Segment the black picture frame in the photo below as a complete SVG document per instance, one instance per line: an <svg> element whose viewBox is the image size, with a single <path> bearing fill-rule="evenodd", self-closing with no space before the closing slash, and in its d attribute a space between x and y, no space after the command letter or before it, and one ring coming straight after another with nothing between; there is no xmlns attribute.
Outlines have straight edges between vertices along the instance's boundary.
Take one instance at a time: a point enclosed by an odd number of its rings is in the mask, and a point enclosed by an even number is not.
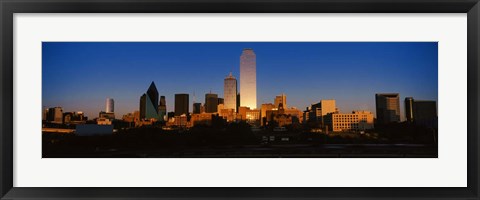
<svg viewBox="0 0 480 200"><path fill-rule="evenodd" d="M197 0L84 0L1 0L0 6L1 14L1 50L0 57L1 63L0 78L1 88L0 92L1 98L0 111L1 115L0 126L1 130L0 137L1 141L0 156L1 167L0 172L0 193L1 199L210 199L214 198L257 199L389 199L479 199L479 169L478 164L479 156L478 149L479 139L478 135L479 91L479 39L480 7L479 0L316 0ZM25 188L13 187L13 76L13 13L158 13L164 13L467 13L468 38L468 73L467 77L468 101L468 187L462 188Z"/></svg>

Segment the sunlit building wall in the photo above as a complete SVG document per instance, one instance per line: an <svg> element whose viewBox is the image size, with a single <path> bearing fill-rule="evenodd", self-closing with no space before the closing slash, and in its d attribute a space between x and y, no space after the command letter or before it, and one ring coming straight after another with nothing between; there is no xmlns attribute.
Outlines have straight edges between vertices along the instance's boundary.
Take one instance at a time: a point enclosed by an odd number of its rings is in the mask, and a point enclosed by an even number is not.
<svg viewBox="0 0 480 200"><path fill-rule="evenodd" d="M237 81L235 77L230 73L229 76L224 79L224 108L227 109L234 109L235 113L237 110L237 98Z"/></svg>
<svg viewBox="0 0 480 200"><path fill-rule="evenodd" d="M277 110L277 109L274 104L269 103L267 104L262 104L261 107L261 116L260 114L261 120L261 124L262 126L266 124L267 120L267 111L276 110Z"/></svg>
<svg viewBox="0 0 480 200"><path fill-rule="evenodd" d="M240 107L248 107L252 109L257 108L256 75L256 56L252 48L245 48L242 53L240 59L240 96L241 94L240 103Z"/></svg>
<svg viewBox="0 0 480 200"><path fill-rule="evenodd" d="M336 132L343 131L356 131L372 129L374 128L373 115L370 111L354 111L350 114L342 114L334 113L328 114L325 118L325 123L329 130Z"/></svg>
<svg viewBox="0 0 480 200"><path fill-rule="evenodd" d="M285 94L281 94L281 95L275 97L274 103L276 108L279 108L281 103L283 106L283 108L287 108L286 96Z"/></svg>
<svg viewBox="0 0 480 200"><path fill-rule="evenodd" d="M400 122L400 111L399 94L397 93L385 93L383 94L377 94L375 95L376 99L376 105L377 123L380 124L386 124L394 122Z"/></svg>
<svg viewBox="0 0 480 200"><path fill-rule="evenodd" d="M308 117L310 121L322 124L323 126L324 122L323 117L331 113L338 113L338 109L336 107L336 103L334 99L329 99L331 100L321 100L319 103L311 105L311 110L307 113L309 113L309 117Z"/></svg>

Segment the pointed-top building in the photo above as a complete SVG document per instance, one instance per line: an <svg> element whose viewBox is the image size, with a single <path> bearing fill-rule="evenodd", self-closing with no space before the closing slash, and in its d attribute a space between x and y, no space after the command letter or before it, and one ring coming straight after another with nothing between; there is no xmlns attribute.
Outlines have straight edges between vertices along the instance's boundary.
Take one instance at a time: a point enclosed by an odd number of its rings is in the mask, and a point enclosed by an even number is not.
<svg viewBox="0 0 480 200"><path fill-rule="evenodd" d="M147 91L147 92L142 95L140 99L140 118L143 119L150 119L154 118L155 119L159 119L158 108L159 98L159 94L154 82L152 80L152 82Z"/></svg>

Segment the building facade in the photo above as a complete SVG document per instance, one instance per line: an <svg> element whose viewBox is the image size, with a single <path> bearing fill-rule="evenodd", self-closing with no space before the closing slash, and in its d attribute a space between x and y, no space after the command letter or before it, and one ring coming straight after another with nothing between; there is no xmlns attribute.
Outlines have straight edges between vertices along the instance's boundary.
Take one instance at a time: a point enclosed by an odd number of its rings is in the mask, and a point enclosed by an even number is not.
<svg viewBox="0 0 480 200"><path fill-rule="evenodd" d="M325 118L325 123L328 128L328 130L336 132L347 131L361 131L375 128L374 127L373 114L368 111L354 111L350 114L344 114L332 113L328 114Z"/></svg>
<svg viewBox="0 0 480 200"><path fill-rule="evenodd" d="M142 95L140 99L140 118L143 119L159 119L158 110L159 94L154 82L152 82L147 91L147 92Z"/></svg>
<svg viewBox="0 0 480 200"><path fill-rule="evenodd" d="M230 73L229 76L224 79L224 108L227 109L234 109L235 113L237 110L237 98L237 81L235 77Z"/></svg>
<svg viewBox="0 0 480 200"><path fill-rule="evenodd" d="M189 113L189 94L175 94L175 101L174 110L175 116L188 115Z"/></svg>
<svg viewBox="0 0 480 200"><path fill-rule="evenodd" d="M106 101L106 108L105 112L110 113L114 113L114 99L110 98L107 98Z"/></svg>
<svg viewBox="0 0 480 200"><path fill-rule="evenodd" d="M205 112L208 113L215 113L217 112L218 100L218 96L217 94L209 93L205 95Z"/></svg>
<svg viewBox="0 0 480 200"><path fill-rule="evenodd" d="M308 113L309 114L308 119L312 122L318 123L323 126L325 125L324 118L327 114L334 113L338 113L338 110L336 106L336 102L333 98L328 100L322 100L318 103L316 104L312 104L310 109Z"/></svg>
<svg viewBox="0 0 480 200"><path fill-rule="evenodd" d="M193 114L200 114L202 109L202 104L200 103L193 103Z"/></svg>
<svg viewBox="0 0 480 200"><path fill-rule="evenodd" d="M63 111L62 107L52 107L54 108L49 108L46 117L46 121L58 124L62 124L63 122Z"/></svg>
<svg viewBox="0 0 480 200"><path fill-rule="evenodd" d="M252 109L256 109L257 105L256 74L256 56L252 48L245 48L242 53L240 57L240 96L241 94L240 103L240 107L248 107Z"/></svg>
<svg viewBox="0 0 480 200"><path fill-rule="evenodd" d="M386 124L394 122L400 122L400 111L399 94L397 93L384 93L382 94L375 94L376 104L377 124Z"/></svg>
<svg viewBox="0 0 480 200"><path fill-rule="evenodd" d="M281 94L281 95L275 97L274 102L274 104L276 108L280 108L280 105L284 106L283 107L283 108L287 108L286 96L285 94Z"/></svg>
<svg viewBox="0 0 480 200"><path fill-rule="evenodd" d="M415 100L411 97L407 97L406 99L405 97L405 113L407 121L408 122L423 126L430 128L438 128L438 121L437 108L436 101L422 100Z"/></svg>
<svg viewBox="0 0 480 200"><path fill-rule="evenodd" d="M166 107L166 101L165 96L161 96L160 99L159 105L158 107L158 111L159 117L162 121L166 121L167 108Z"/></svg>

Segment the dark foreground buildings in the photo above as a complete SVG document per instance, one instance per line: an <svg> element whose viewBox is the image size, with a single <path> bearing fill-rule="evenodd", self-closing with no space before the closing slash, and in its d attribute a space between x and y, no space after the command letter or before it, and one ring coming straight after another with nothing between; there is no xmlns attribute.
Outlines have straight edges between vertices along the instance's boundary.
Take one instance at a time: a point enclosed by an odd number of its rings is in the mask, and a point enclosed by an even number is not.
<svg viewBox="0 0 480 200"><path fill-rule="evenodd" d="M414 123L418 125L419 125L431 128L438 128L437 108L436 101L419 100L415 100L411 97L407 97L406 99L405 97L405 113L407 122Z"/></svg>

